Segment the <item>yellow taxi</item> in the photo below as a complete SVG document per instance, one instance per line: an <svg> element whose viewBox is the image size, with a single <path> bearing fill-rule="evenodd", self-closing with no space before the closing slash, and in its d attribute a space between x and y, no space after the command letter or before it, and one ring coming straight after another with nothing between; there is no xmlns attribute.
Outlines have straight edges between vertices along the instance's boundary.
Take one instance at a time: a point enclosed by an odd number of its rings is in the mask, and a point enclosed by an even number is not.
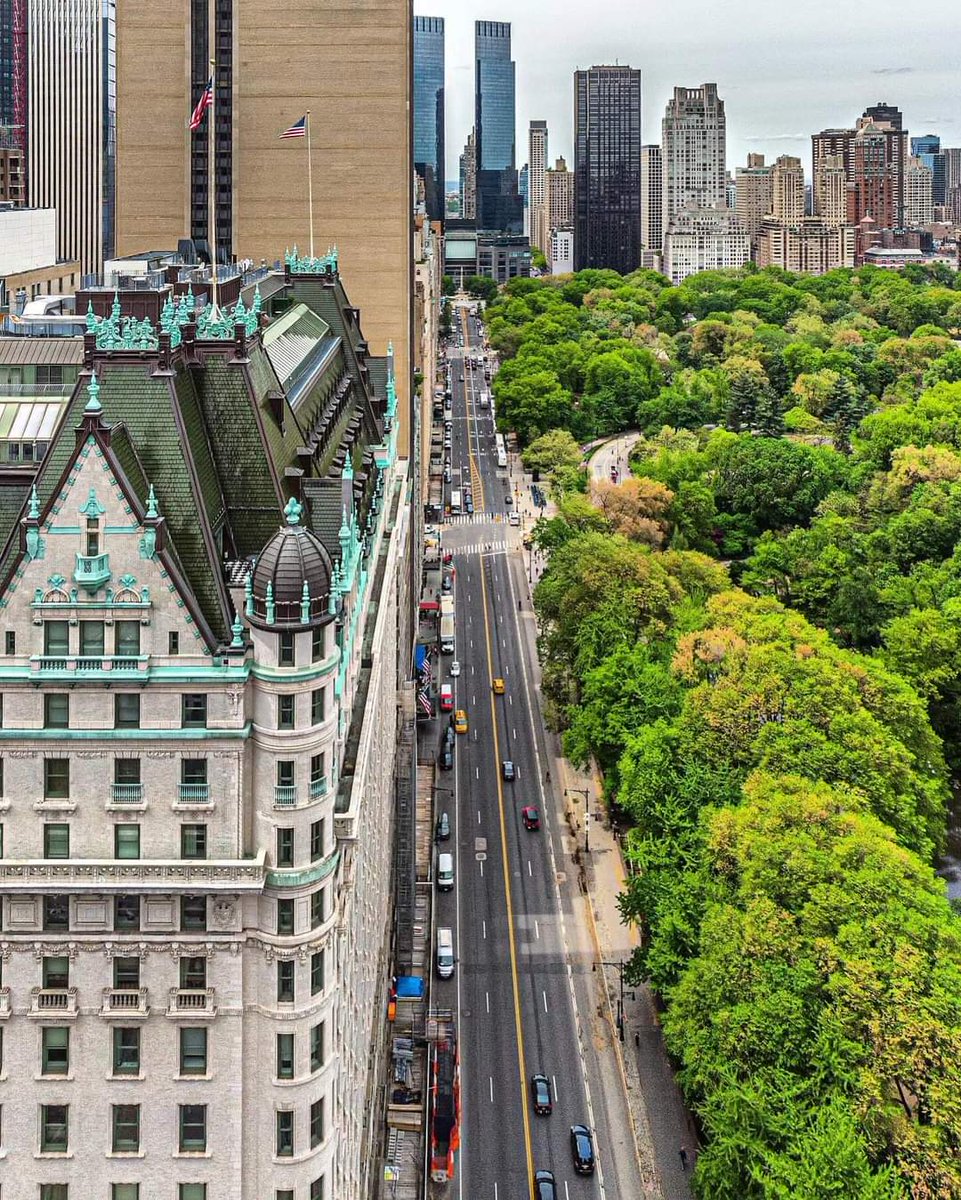
<svg viewBox="0 0 961 1200"><path fill-rule="evenodd" d="M454 729L457 734L466 734L468 731L468 718L465 710L459 709L454 713Z"/></svg>
<svg viewBox="0 0 961 1200"><path fill-rule="evenodd" d="M505 683L503 678L495 677L492 681L492 689L494 694L499 695L503 695L505 692Z"/></svg>

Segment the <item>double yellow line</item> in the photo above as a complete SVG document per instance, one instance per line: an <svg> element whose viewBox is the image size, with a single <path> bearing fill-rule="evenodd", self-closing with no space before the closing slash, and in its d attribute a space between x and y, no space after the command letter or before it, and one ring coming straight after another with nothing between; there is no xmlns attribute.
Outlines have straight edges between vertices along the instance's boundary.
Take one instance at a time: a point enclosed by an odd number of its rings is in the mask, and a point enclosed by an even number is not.
<svg viewBox="0 0 961 1200"><path fill-rule="evenodd" d="M468 388L467 379L468 368L465 360L464 368L465 386L465 405L467 414L468 454L475 511L480 512L486 508L482 477L473 451L474 409L474 402L473 395ZM461 308L461 317L465 352L470 350L469 339L469 329L466 308Z"/></svg>

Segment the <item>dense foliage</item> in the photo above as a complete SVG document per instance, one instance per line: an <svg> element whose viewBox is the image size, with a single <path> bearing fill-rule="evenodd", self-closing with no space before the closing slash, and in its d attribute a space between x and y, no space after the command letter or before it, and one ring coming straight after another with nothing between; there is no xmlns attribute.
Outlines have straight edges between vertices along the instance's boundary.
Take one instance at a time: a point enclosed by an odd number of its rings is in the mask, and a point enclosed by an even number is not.
<svg viewBox="0 0 961 1200"><path fill-rule="evenodd" d="M555 454L555 513L537 524L535 537L551 557L536 593L547 705L573 759L598 761L611 797L632 823L627 850L635 868L621 907L645 934L633 965L666 999L665 1035L706 1136L694 1183L703 1200L932 1200L961 1195L961 926L931 865L945 847L950 799L961 769L961 357L952 337L961 321L961 297L953 274L865 270L811 279L756 272L702 275L675 289L644 272L625 280L595 272L509 291L492 308L492 335L509 357L499 415L519 427L541 464ZM571 446L551 429L590 438L594 421L611 430L637 422L645 432L633 456L634 477L619 486L594 483L590 496L565 487Z"/></svg>

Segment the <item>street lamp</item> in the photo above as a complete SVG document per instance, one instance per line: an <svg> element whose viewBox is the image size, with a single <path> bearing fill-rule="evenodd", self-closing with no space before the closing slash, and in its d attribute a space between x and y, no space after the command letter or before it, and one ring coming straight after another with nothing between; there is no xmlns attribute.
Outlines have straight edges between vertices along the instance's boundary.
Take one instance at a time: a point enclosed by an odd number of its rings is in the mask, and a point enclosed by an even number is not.
<svg viewBox="0 0 961 1200"><path fill-rule="evenodd" d="M564 790L567 792L574 792L583 795L585 807L585 853L590 853L589 840L589 822L590 816L589 809L590 793L587 788L582 788L572 787Z"/></svg>
<svg viewBox="0 0 961 1200"><path fill-rule="evenodd" d="M616 1023L618 1030L619 1038L623 1043L625 1039L624 1002L624 981L623 976L625 964L623 961L617 962L601 961L592 965L592 971L596 971L597 965L618 969L619 979L619 993Z"/></svg>

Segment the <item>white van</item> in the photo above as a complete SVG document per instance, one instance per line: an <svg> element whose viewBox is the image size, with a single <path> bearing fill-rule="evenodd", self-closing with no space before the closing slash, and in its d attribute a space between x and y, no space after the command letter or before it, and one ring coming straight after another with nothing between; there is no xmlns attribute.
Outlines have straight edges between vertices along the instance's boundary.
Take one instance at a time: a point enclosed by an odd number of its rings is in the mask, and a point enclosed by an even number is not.
<svg viewBox="0 0 961 1200"><path fill-rule="evenodd" d="M443 891L451 891L454 886L454 866L452 854L446 852L438 854L436 879L438 890Z"/></svg>
<svg viewBox="0 0 961 1200"><path fill-rule="evenodd" d="M454 957L452 932L450 928L438 927L436 937L436 966L439 977L446 979L452 977L454 970Z"/></svg>

